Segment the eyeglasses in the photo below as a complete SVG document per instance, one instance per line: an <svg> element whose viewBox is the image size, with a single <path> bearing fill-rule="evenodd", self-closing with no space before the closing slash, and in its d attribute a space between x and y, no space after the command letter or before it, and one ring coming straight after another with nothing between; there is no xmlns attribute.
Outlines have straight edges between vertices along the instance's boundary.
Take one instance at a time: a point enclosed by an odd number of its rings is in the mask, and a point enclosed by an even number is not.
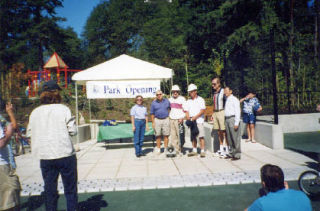
<svg viewBox="0 0 320 211"><path fill-rule="evenodd" d="M218 85L216 83L212 83L213 86Z"/></svg>
<svg viewBox="0 0 320 211"><path fill-rule="evenodd" d="M177 91L172 91L172 93L180 93Z"/></svg>
<svg viewBox="0 0 320 211"><path fill-rule="evenodd" d="M137 101L142 101L142 99L137 99Z"/></svg>
<svg viewBox="0 0 320 211"><path fill-rule="evenodd" d="M161 94L156 94L156 96L163 95Z"/></svg>

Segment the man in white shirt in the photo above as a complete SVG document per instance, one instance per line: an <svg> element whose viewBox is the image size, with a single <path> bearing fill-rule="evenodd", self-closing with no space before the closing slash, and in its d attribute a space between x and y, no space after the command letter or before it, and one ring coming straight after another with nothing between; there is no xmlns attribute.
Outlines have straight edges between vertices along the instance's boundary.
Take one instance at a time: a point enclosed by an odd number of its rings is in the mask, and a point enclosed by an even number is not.
<svg viewBox="0 0 320 211"><path fill-rule="evenodd" d="M172 96L169 100L171 109L169 114L170 122L170 134L169 141L171 145L175 148L176 152L182 153L181 152L183 146L179 146L179 128L183 125L183 121L185 117L185 113L183 108L185 105L186 101L184 97L180 96L180 89L178 85L173 85L172 88Z"/></svg>
<svg viewBox="0 0 320 211"><path fill-rule="evenodd" d="M232 89L229 87L225 87L224 92L224 93L227 98L225 105L225 115L226 133L229 143L232 149L230 154L232 158L232 160L237 160L241 158L241 136L239 127L240 121L240 103L238 99L232 94Z"/></svg>
<svg viewBox="0 0 320 211"><path fill-rule="evenodd" d="M204 99L201 97L197 95L197 86L191 83L188 87L188 91L191 98L187 101L185 109L186 111L186 116L187 120L194 121L196 121L199 132L197 138L199 138L201 151L200 156L201 157L205 157L205 152L204 147L205 149L204 134L204 113L206 108ZM193 148L192 151L187 155L189 156L193 156L197 155L197 140L196 138L192 140L191 139Z"/></svg>

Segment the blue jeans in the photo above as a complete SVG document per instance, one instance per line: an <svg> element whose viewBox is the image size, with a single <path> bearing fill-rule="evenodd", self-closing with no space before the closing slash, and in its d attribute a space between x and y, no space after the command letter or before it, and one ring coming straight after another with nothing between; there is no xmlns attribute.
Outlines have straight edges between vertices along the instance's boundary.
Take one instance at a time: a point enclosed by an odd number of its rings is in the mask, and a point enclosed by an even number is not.
<svg viewBox="0 0 320 211"><path fill-rule="evenodd" d="M75 155L71 156L57 159L49 160L40 160L40 166L44 183L45 201L46 211L57 211L57 204L59 195L57 189L57 184L59 173L61 176L64 188L64 193L66 198L67 204L67 210L72 211L77 210L78 199L77 192L77 160Z"/></svg>
<svg viewBox="0 0 320 211"><path fill-rule="evenodd" d="M144 120L135 119L134 121L135 123L135 128L136 128L134 132L134 138L135 154L138 156L142 154L142 147L144 139L145 130L146 126L146 121Z"/></svg>

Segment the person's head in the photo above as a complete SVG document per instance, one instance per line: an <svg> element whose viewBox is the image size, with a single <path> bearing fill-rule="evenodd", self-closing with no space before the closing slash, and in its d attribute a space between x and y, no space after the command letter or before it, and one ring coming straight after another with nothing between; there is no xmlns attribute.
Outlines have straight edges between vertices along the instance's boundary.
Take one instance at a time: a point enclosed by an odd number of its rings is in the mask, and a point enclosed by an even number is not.
<svg viewBox="0 0 320 211"><path fill-rule="evenodd" d="M156 99L160 101L163 99L163 94L161 90L157 90L156 93Z"/></svg>
<svg viewBox="0 0 320 211"><path fill-rule="evenodd" d="M171 90L173 98L177 98L178 97L180 93L180 89L178 85L173 85L172 88L172 90Z"/></svg>
<svg viewBox="0 0 320 211"><path fill-rule="evenodd" d="M40 93L40 100L41 104L54 104L61 103L61 97L59 92L61 89L56 82L51 80L52 81L45 82L42 86Z"/></svg>
<svg viewBox="0 0 320 211"><path fill-rule="evenodd" d="M188 92L191 98L193 99L197 97L197 86L193 84L190 84L188 87Z"/></svg>
<svg viewBox="0 0 320 211"><path fill-rule="evenodd" d="M139 105L142 105L143 103L143 97L141 95L137 95L135 99L135 103Z"/></svg>
<svg viewBox="0 0 320 211"><path fill-rule="evenodd" d="M226 97L230 97L228 96L232 95L233 91L230 87L226 86L224 89L224 93Z"/></svg>
<svg viewBox="0 0 320 211"><path fill-rule="evenodd" d="M214 90L218 90L222 87L221 86L220 78L216 78L218 77L212 79L212 87Z"/></svg>
<svg viewBox="0 0 320 211"><path fill-rule="evenodd" d="M267 164L263 166L262 166L260 170L261 181L263 186L270 192L275 192L284 188L285 188L284 181L284 176L283 172L280 167L279 167L275 165Z"/></svg>

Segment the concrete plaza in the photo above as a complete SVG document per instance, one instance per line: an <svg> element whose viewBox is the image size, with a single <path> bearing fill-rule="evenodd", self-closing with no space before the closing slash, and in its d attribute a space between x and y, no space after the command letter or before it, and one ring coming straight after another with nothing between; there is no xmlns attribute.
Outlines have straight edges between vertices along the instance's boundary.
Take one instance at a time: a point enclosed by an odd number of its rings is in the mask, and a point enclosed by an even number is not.
<svg viewBox="0 0 320 211"><path fill-rule="evenodd" d="M208 152L206 158L194 157L189 157L185 155L173 158L166 158L163 153L155 156L152 152L152 147L144 147L147 156L136 158L134 154L134 149L132 145L126 148L106 148L105 143L97 143L95 139L80 144L80 150L77 154L78 162L78 176L79 182L78 187L79 193L88 192L152 189L183 187L189 187L252 183L260 183L259 171L260 167L267 163L278 165L284 170L286 180L297 180L300 173L308 168L306 164L315 162L315 161L301 154L285 149L273 150L258 143L247 143L242 139L242 156L240 160L234 161L213 156L213 154ZM35 195L39 195L43 190L43 182L38 160L29 153L16 157L17 166L17 173L20 179L23 189L22 196ZM63 193L63 187L60 178L58 188L60 193Z"/></svg>

